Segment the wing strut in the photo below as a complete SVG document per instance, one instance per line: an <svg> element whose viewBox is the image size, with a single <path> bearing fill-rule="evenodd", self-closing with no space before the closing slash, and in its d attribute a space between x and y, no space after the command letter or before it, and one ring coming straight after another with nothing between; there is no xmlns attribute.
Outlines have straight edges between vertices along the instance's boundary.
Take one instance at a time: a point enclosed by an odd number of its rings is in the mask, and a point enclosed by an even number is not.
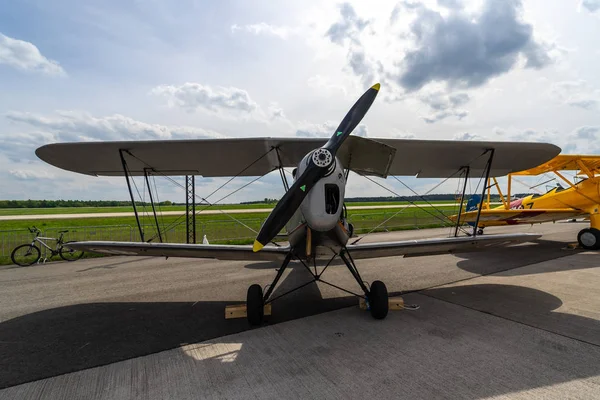
<svg viewBox="0 0 600 400"><path fill-rule="evenodd" d="M140 235L141 242L144 242L144 235L142 227L140 221L132 190L126 161L124 157L123 152L125 151L129 153L127 150L119 149L119 153L123 169L127 184L134 212Z"/></svg>
<svg viewBox="0 0 600 400"><path fill-rule="evenodd" d="M145 179L148 189L148 191L155 221L158 235L161 243L163 242L162 237L162 236L158 219L156 212L155 205L152 194L152 190L150 184L148 176L148 168L144 168L144 173Z"/></svg>
<svg viewBox="0 0 600 400"><path fill-rule="evenodd" d="M490 154L486 165L485 172L486 175L485 178L479 205L476 219L475 223L473 227L473 237L477 237L478 224L480 217L483 205L483 201L485 194L486 190L488 189L488 185L491 168L495 149L491 148L492 149L487 149L485 153L489 152Z"/></svg>
<svg viewBox="0 0 600 400"><path fill-rule="evenodd" d="M458 236L458 232L460 228L460 215L461 217L463 207L466 190L469 177L470 169L470 168L467 164L467 166L461 168L465 170L465 175L464 179L465 179L461 196L459 211L458 217L456 223L454 236L456 237Z"/></svg>

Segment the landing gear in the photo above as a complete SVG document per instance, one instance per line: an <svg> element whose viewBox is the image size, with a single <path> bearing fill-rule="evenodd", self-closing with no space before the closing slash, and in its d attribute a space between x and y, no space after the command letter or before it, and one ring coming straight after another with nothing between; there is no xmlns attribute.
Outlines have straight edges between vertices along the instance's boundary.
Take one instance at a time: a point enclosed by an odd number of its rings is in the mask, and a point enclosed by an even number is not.
<svg viewBox="0 0 600 400"><path fill-rule="evenodd" d="M483 235L484 231L484 228L478 228L477 231L477 235Z"/></svg>
<svg viewBox="0 0 600 400"><path fill-rule="evenodd" d="M256 326L261 324L263 319L264 309L263 292L261 286L257 284L252 284L249 288L247 292L247 300L246 304L247 312L247 317L248 321L251 326Z"/></svg>
<svg viewBox="0 0 600 400"><path fill-rule="evenodd" d="M388 294L387 288L383 282L379 281L375 281L371 284L370 291L368 297L369 305L371 314L373 318L378 319L383 319L387 316L389 307Z"/></svg>
<svg viewBox="0 0 600 400"><path fill-rule="evenodd" d="M369 290L359 273L357 268L349 252L344 248L340 253L334 255L319 273L315 264L313 271L302 259L298 259L301 263L313 277L313 279L301 285L282 294L272 297L271 295L293 256L292 252L288 253L272 283L268 287L267 291L263 294L261 286L256 284L249 287L247 294L246 312L249 325L256 326L262 323L264 315L264 306L290 293L315 282L320 282L338 289L352 295L366 299L371 313L372 317L376 319L383 319L387 316L389 308L388 292L384 283L380 281L374 281ZM331 263L338 255L342 259L362 290L364 295L355 293L323 280L321 277Z"/></svg>
<svg viewBox="0 0 600 400"><path fill-rule="evenodd" d="M578 235L578 242L581 247L587 250L596 250L600 249L600 230L593 228L587 228L580 231Z"/></svg>

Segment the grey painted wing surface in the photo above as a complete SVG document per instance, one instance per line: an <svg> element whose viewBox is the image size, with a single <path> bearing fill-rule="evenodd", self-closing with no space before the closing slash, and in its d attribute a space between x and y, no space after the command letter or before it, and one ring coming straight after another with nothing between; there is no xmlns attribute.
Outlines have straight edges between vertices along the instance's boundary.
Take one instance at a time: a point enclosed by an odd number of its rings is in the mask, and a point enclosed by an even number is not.
<svg viewBox="0 0 600 400"><path fill-rule="evenodd" d="M377 258L381 257L402 256L420 256L453 253L460 253L485 250L528 242L538 239L542 235L525 233L523 234L504 234L469 237L433 238L432 239L412 240L393 242L385 242L349 245L348 244L347 249L354 259Z"/></svg>
<svg viewBox="0 0 600 400"><path fill-rule="evenodd" d="M296 167L305 155L324 144L326 139L318 138L233 138L229 139L212 139L59 143L42 146L36 150L37 156L44 161L59 168L88 175L123 176L123 169L120 156L122 150L130 175L143 175L145 169L153 169L165 175L197 175L207 177L234 176L261 176L279 167ZM499 176L535 167L555 157L561 151L558 147L548 143L449 141L402 139L367 139L351 135L337 153L343 165L363 174L380 176L395 175L444 178L454 176L461 167L470 166L472 178L483 174L490 148L495 150L491 176Z"/></svg>
<svg viewBox="0 0 600 400"><path fill-rule="evenodd" d="M167 243L123 242L99 241L88 241L86 242L79 242L69 243L69 247L80 250L105 254L116 255L147 256L182 257L199 258L209 258L223 260L247 260L270 261L278 261L283 260L289 251L289 247L285 247L265 246L260 252L254 253L251 246L239 245L213 245L191 244Z"/></svg>

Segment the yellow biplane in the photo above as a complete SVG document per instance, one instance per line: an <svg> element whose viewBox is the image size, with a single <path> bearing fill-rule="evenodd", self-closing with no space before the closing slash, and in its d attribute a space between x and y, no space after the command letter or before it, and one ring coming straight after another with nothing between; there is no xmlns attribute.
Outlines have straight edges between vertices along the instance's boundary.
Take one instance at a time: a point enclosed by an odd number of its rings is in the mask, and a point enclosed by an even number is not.
<svg viewBox="0 0 600 400"><path fill-rule="evenodd" d="M551 160L537 167L508 175L507 196L504 196L496 179L492 177L492 182L488 182L488 195L479 216L477 210L480 200L479 196L472 197L467 205L466 212L451 218L473 225L477 224L478 233L483 233L483 229L487 226L530 224L579 218L589 218L591 226L580 231L577 238L579 245L585 249L595 250L600 249L600 156L594 155L559 155ZM542 195L535 194L511 201L511 185L513 176L534 176L552 172L566 183L567 187L558 186ZM502 201L503 205L494 208L490 208L490 189L495 186ZM576 183L570 181L560 171L578 171L576 176L584 178Z"/></svg>

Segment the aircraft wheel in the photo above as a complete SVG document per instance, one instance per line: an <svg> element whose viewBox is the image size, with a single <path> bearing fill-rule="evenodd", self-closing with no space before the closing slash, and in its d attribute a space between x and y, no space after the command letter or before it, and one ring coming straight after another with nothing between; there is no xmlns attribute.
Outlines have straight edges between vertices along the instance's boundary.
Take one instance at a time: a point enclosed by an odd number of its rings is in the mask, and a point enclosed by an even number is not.
<svg viewBox="0 0 600 400"><path fill-rule="evenodd" d="M383 319L387 316L388 312L389 305L388 298L388 292L386 287L384 283L380 281L375 281L371 284L369 296L368 300L369 300L370 311L373 318L378 319Z"/></svg>
<svg viewBox="0 0 600 400"><path fill-rule="evenodd" d="M264 304L262 287L257 284L253 284L248 288L247 295L247 300L246 304L247 310L247 318L250 325L255 326L262 324L264 309Z"/></svg>
<svg viewBox="0 0 600 400"><path fill-rule="evenodd" d="M580 231L578 235L578 242L581 247L587 250L596 250L600 249L600 230L593 228L587 228Z"/></svg>
<svg viewBox="0 0 600 400"><path fill-rule="evenodd" d="M479 228L477 231L478 236L479 235L483 235L484 231L484 230L483 228Z"/></svg>

